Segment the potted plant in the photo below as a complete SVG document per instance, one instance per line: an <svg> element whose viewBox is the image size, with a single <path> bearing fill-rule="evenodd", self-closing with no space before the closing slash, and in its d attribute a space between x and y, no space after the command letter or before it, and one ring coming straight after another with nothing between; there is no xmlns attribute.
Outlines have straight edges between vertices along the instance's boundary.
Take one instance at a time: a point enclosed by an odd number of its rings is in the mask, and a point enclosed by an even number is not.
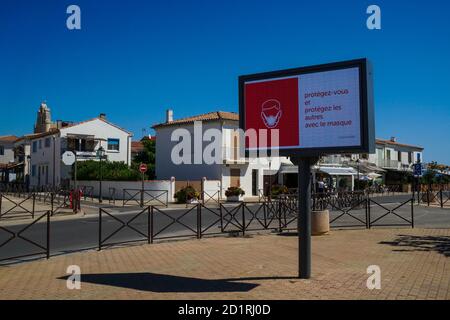
<svg viewBox="0 0 450 320"><path fill-rule="evenodd" d="M225 194L227 198L227 202L238 202L243 200L243 196L245 195L245 191L239 187L229 187L225 192Z"/></svg>
<svg viewBox="0 0 450 320"><path fill-rule="evenodd" d="M200 196L200 193L196 191L194 187L190 186L186 186L186 187L181 189L175 193L174 197L177 199L177 203L192 203L197 202Z"/></svg>
<svg viewBox="0 0 450 320"><path fill-rule="evenodd" d="M282 185L273 185L271 191L271 195L274 197L278 197L276 196L287 194L289 193L289 189L286 186Z"/></svg>

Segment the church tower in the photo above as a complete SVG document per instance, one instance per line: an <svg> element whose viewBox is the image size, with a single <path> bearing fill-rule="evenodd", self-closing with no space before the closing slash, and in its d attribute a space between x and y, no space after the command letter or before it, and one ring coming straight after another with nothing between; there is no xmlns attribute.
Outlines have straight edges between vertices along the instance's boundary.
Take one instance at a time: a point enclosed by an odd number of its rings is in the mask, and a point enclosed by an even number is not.
<svg viewBox="0 0 450 320"><path fill-rule="evenodd" d="M42 102L37 113L37 118L36 123L34 129L34 133L42 133L50 131L50 129L54 127L54 125L51 120L51 112L45 102Z"/></svg>

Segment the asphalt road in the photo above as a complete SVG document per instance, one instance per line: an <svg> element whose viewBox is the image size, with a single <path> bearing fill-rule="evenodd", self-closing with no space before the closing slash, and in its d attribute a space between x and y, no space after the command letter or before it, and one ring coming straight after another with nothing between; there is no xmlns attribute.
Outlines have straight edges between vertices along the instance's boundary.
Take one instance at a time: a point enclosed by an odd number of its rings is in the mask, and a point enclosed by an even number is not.
<svg viewBox="0 0 450 320"><path fill-rule="evenodd" d="M71 252L98 248L99 240L99 216L92 215L80 218L50 221L50 247L52 256ZM121 226L121 222L103 213L102 226L102 239L106 245L117 242L146 239L149 217L145 212L137 216L141 210L126 208L115 207L107 210L115 217L125 222L132 221L128 224L136 230L126 227L108 239L105 239ZM153 220L155 241L168 237L179 236L196 236L197 222L197 213L196 208L187 213L187 209L169 209L154 211ZM450 228L450 210L414 205L414 212L415 227L423 228ZM381 218L376 224L395 224L408 223L392 213L382 217L383 215L407 200L410 196L402 196L379 197L375 198L371 205L371 221ZM330 213L333 227L350 226L364 226L365 214L365 209L354 209L347 214L343 211L335 210ZM16 238L0 248L0 260L9 257L38 252L43 250L20 238ZM218 208L202 209L201 214L202 233L210 234L220 232L220 214ZM39 244L46 244L46 223L37 223L22 233L22 236ZM234 219L224 211L224 225L225 231L237 230L239 223L242 224L242 211L230 211L236 205L226 205L231 214L235 214ZM261 222L257 221L249 211L245 210L245 223L249 225L249 229L261 229L264 222L264 210L261 209L256 213ZM408 220L411 218L411 205L408 203L394 212ZM279 224L278 219L272 219L270 212L266 212L266 223L272 228L277 228ZM288 228L296 228L296 223L294 213L288 211L285 222L291 221ZM12 235L1 229L2 225L0 223L0 245ZM2 227L15 232L25 228L27 224ZM257 204L251 204L248 208L255 213L261 206ZM174 219L179 219L177 223L170 224ZM23 260L13 260L12 262L23 261ZM233 222L227 224L227 220Z"/></svg>

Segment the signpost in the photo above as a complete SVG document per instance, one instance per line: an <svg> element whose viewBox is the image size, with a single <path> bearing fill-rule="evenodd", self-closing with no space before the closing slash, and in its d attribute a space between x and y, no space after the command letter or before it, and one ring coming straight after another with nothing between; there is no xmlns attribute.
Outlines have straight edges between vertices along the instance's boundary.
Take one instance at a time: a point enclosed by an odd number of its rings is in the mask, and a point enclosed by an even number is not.
<svg viewBox="0 0 450 320"><path fill-rule="evenodd" d="M147 172L148 168L146 164L142 163L139 166L139 171L141 172L142 180L141 193L140 202L140 206L143 207L144 205L144 181L145 173Z"/></svg>
<svg viewBox="0 0 450 320"><path fill-rule="evenodd" d="M77 183L77 158L76 153L75 153L71 151L67 151L63 153L62 158L63 163L68 166L74 165L74 193L72 197L72 202L73 210L76 214L78 211L80 198Z"/></svg>
<svg viewBox="0 0 450 320"><path fill-rule="evenodd" d="M372 76L370 64L366 59L360 59L329 64L248 75L239 77L239 98L240 126L244 131L255 130L258 138L256 142L245 141L246 153L263 151L272 156L274 151L280 155L290 157L292 162L298 166L298 198L299 278L309 279L311 275L311 168L321 156L328 154L351 153L373 153L375 148L373 107ZM272 137L273 132L278 138L269 141L260 137Z"/></svg>
<svg viewBox="0 0 450 320"><path fill-rule="evenodd" d="M422 178L422 172L423 170L422 163L418 162L419 163L414 164L413 171L413 201L415 201L415 193L418 192L418 203L420 203L420 198L419 200L420 194L420 185L419 180L421 176Z"/></svg>

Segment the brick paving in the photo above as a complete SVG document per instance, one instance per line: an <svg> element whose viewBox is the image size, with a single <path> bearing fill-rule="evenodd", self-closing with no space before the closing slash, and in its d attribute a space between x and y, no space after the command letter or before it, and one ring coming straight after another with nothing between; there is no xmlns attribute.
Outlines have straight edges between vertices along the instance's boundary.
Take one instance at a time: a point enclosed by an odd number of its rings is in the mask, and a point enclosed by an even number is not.
<svg viewBox="0 0 450 320"><path fill-rule="evenodd" d="M379 229L375 230L360 230L334 231L329 235L313 238L313 279L301 280L295 278L297 270L297 237L286 235L256 235L244 238L227 238L223 237L169 242L147 245L138 245L65 255L21 264L0 267L0 299L446 299L450 299L450 229ZM82 290L67 290L66 285L66 270L69 265L79 265L82 273ZM365 271L369 265L379 265L381 269L381 290L370 290L365 286L368 276Z"/></svg>

